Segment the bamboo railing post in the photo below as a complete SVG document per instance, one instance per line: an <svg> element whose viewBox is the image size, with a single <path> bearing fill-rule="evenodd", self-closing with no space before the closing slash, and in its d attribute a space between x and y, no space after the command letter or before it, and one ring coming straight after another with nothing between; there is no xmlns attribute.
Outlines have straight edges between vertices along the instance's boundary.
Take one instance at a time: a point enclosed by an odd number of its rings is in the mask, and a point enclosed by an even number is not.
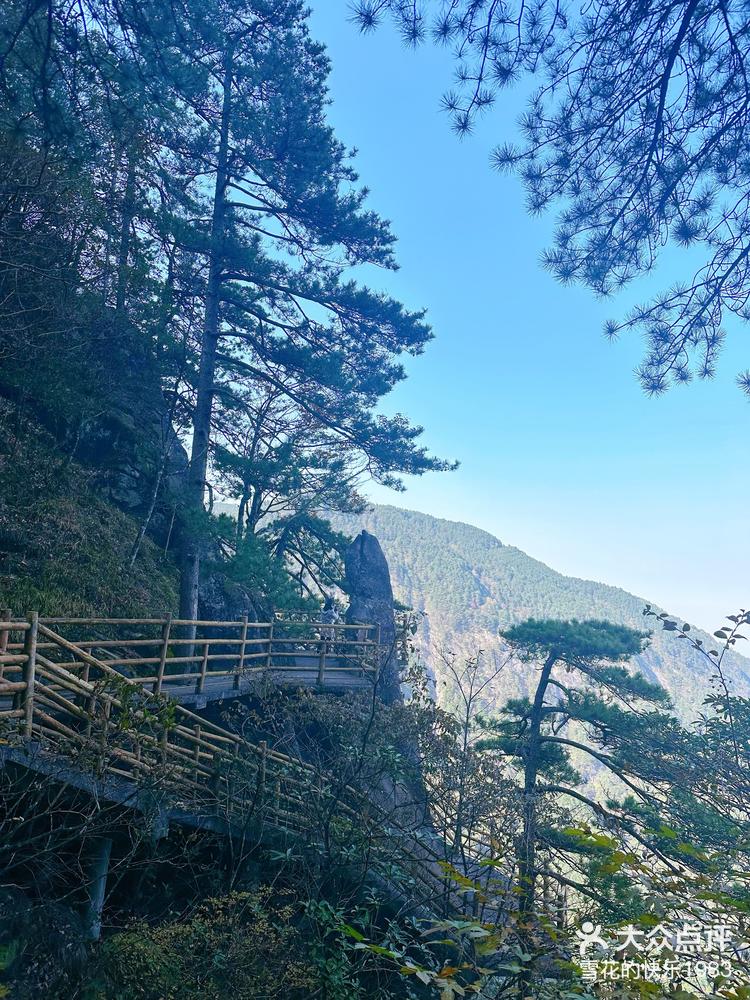
<svg viewBox="0 0 750 1000"><path fill-rule="evenodd" d="M153 687L153 692L157 694L161 692L167 657L171 627L172 617L172 612L168 614L164 621L162 628L160 658L157 673L157 677Z"/></svg>
<svg viewBox="0 0 750 1000"><path fill-rule="evenodd" d="M270 670L272 663L272 650L274 638L274 620L272 616L269 628L268 647L265 665L266 670Z"/></svg>
<svg viewBox="0 0 750 1000"><path fill-rule="evenodd" d="M317 682L318 686L323 686L324 682L327 652L328 640L326 633L324 632L320 648L318 667Z"/></svg>
<svg viewBox="0 0 750 1000"><path fill-rule="evenodd" d="M97 699L95 692L87 700L86 711L87 715L86 726L86 737L90 739L92 731L94 714L95 714Z"/></svg>
<svg viewBox="0 0 750 1000"><path fill-rule="evenodd" d="M2 629L0 632L0 656L4 655L7 651L9 633L9 629ZM1 610L0 611L0 622L10 622L11 618L11 608L6 608ZM0 679L2 679L4 670L4 664L0 661Z"/></svg>
<svg viewBox="0 0 750 1000"><path fill-rule="evenodd" d="M219 751L214 751L212 759L212 768L210 782L210 790L214 797L218 800L220 789L221 780L220 777L220 756Z"/></svg>
<svg viewBox="0 0 750 1000"><path fill-rule="evenodd" d="M230 765L229 778L228 795L230 802L234 801L239 758L239 745L236 741L233 748L232 759Z"/></svg>
<svg viewBox="0 0 750 1000"><path fill-rule="evenodd" d="M9 632L6 628L0 634L0 654L5 654L7 650ZM0 621L5 622L11 622L12 613L10 608L5 608L0 611Z"/></svg>
<svg viewBox="0 0 750 1000"><path fill-rule="evenodd" d="M107 743L109 727L109 721L111 710L111 701L105 698L102 703L102 726L99 738L99 743L97 772L100 777L105 771L105 762L107 754Z"/></svg>
<svg viewBox="0 0 750 1000"><path fill-rule="evenodd" d="M38 612L32 612L29 616L29 628L26 632L24 644L24 654L26 658L23 667L23 680L26 686L23 692L23 706L24 712L23 728L25 737L31 737L33 729L33 715L36 661L36 652L38 629Z"/></svg>
<svg viewBox="0 0 750 1000"><path fill-rule="evenodd" d="M240 684L240 677L244 669L244 665L248 626L248 615L244 614L242 618L241 643L234 679L234 689L237 690Z"/></svg>
<svg viewBox="0 0 750 1000"><path fill-rule="evenodd" d="M372 656L368 656L366 650L361 657L361 676L364 677L366 668L377 667L380 658L381 644L381 625L377 623L375 634L374 645L375 647L373 651Z"/></svg>
<svg viewBox="0 0 750 1000"><path fill-rule="evenodd" d="M200 675L196 682L195 691L198 694L202 693L204 686L206 677L210 644L210 640L206 639L204 645L200 671Z"/></svg>
<svg viewBox="0 0 750 1000"><path fill-rule="evenodd" d="M83 665L79 678L85 683L88 683L90 678L90 663L86 660ZM80 705L85 708L89 700L84 695L80 695ZM87 735L90 735L91 724L89 719L87 726Z"/></svg>
<svg viewBox="0 0 750 1000"><path fill-rule="evenodd" d="M367 823L368 803L357 805L359 797L349 788L346 800L332 799L337 785L318 771L268 747L265 741L256 746L242 743L238 736L178 705L173 708L174 723L166 714L148 734L119 735L117 712L125 703L119 685L152 684L153 676L137 681L121 674L86 651L95 644L85 641L78 646L50 629L47 621L34 614L17 631L24 630L23 683L15 685L14 707L27 726L35 719L40 729L62 735L74 745L88 744L94 757L99 749L98 772L128 777L130 773L150 772L152 760L171 764L167 777L169 786L184 796L195 795L198 784L208 786L207 802L214 796L214 807L230 817L238 811L235 795L239 783L243 804L260 804L269 824L303 831L304 817L297 819L300 800L321 811L330 803L350 815L359 807L361 820ZM287 639L282 625L280 644L302 646L309 661L317 645L322 645L324 679L326 654L329 658L331 673L341 668L337 651L341 648L358 650L363 660L382 637L375 625L356 626L355 639L337 641L348 627L325 624L325 630L317 633L315 624L307 625L307 638L298 641ZM51 647L73 653L76 664L87 663L92 666L96 683L83 685L69 664L52 662ZM249 803L246 792L243 745L247 753L258 753L255 802ZM86 729L88 740L82 737L82 728L65 718L63 713L82 718L68 693L84 696L90 705ZM483 827L466 835L465 842L472 855L482 854ZM204 637L197 642L204 645L201 686L206 676L210 640ZM454 895L447 874L443 882L446 905ZM238 622L205 622L210 626L238 626ZM269 622L269 659L272 651L273 627ZM264 644L265 640L253 637L248 643ZM430 885L439 877L428 870ZM164 622L164 640L168 640L168 622ZM217 658L226 662L230 654L221 653ZM490 829L490 849L494 852L493 833ZM131 737L135 745L132 754L128 748ZM114 688L107 685L108 679L116 681ZM113 744L109 747L109 732L113 733ZM413 861L422 863L415 853ZM221 673L230 676L230 668Z"/></svg>
<svg viewBox="0 0 750 1000"><path fill-rule="evenodd" d="M199 768L200 762L200 753L201 747L200 743L201 737L201 725L198 723L193 726L193 731L195 739L195 745L193 755L193 759L196 766L195 771L195 777L196 783L200 783L201 777L201 773ZM198 794L198 790L196 787L192 793L195 798Z"/></svg>

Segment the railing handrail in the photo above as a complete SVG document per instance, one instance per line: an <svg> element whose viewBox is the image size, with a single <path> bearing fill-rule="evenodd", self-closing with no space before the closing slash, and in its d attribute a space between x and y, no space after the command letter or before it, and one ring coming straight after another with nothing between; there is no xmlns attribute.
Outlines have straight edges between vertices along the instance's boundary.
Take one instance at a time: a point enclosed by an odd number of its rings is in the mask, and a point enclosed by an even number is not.
<svg viewBox="0 0 750 1000"><path fill-rule="evenodd" d="M45 685L26 680L21 684L13 684L17 705L13 711L0 711L0 717L31 719L31 725L25 728L29 737L36 728L42 736L51 732L85 743L82 735L41 708L52 703L65 709L69 715L84 717L87 713L61 694L60 689L69 691L74 696L85 696L89 702L99 700L105 707L105 715L108 721L112 706L122 709L123 703L116 691L131 687L142 691L144 686L136 680L128 678L46 626L39 623L38 633L82 659L106 677L117 682L115 692L103 691L97 683L77 676L67 669L66 664L53 661L38 652L34 657L35 666L41 676L52 683ZM209 721L177 703L172 703L175 722L171 729L167 729L162 752L191 764L190 770L206 774L200 758L203 751L212 756L214 771L219 759L231 760L240 746L246 755L262 756L266 764L273 763L297 773L317 774L316 769L302 761L297 761L266 746L260 746L247 741L243 737ZM139 742L155 748L155 737L138 733ZM116 756L128 758L134 756L120 747L112 751ZM175 773L177 786L188 787L179 770ZM170 731L187 747L170 743ZM294 780L292 776L284 774L284 780ZM118 771L110 765L109 770Z"/></svg>
<svg viewBox="0 0 750 1000"><path fill-rule="evenodd" d="M81 625L149 625L160 626L169 620L173 626L188 627L188 626L226 628L241 628L245 623L245 619L233 620L185 619L164 617L134 618L76 617L52 617L40 616L39 621L46 625L60 624ZM292 626L297 625L301 627L313 625L336 628L343 630L369 630L378 629L376 624L364 622L323 621L318 617L311 616L300 619L291 616L287 617L278 612L271 621L255 621L249 618L246 623L252 628L269 628L273 625L284 624ZM0 630L15 630L28 628L28 621L10 622L0 621Z"/></svg>

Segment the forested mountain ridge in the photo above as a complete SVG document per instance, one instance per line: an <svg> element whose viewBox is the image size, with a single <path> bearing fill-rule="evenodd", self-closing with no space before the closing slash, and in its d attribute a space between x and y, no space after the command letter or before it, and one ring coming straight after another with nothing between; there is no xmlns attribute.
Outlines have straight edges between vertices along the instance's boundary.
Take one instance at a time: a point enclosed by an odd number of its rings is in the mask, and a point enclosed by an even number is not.
<svg viewBox="0 0 750 1000"><path fill-rule="evenodd" d="M528 618L599 618L645 630L655 630L650 645L636 662L647 678L663 684L682 713L694 717L710 687L712 670L708 661L673 634L654 629L653 619L643 619L646 600L611 585L564 576L518 549L473 526L391 506L374 505L361 515L331 518L336 528L354 535L362 526L377 536L388 559L397 599L426 615L419 642L423 655L439 681L442 677L441 655L448 652L465 657L483 650L488 661L506 656L498 632ZM520 663L503 671L493 689L493 700L498 706L508 697L529 693L530 670ZM724 660L735 692L746 694L750 689L750 663L742 656ZM692 632L711 648L717 642L698 630Z"/></svg>

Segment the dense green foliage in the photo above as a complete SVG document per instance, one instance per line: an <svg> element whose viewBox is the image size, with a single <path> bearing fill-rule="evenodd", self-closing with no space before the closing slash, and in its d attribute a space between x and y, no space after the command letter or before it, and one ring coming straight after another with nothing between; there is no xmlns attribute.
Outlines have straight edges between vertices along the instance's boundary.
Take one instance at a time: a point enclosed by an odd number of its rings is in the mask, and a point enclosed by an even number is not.
<svg viewBox="0 0 750 1000"><path fill-rule="evenodd" d="M747 905L748 827L747 799L737 800L730 782L716 784L717 764L731 756L736 781L743 767L737 739L744 730L744 700L728 697L721 663L749 620L744 611L716 633L723 648L701 652L715 668L715 680L726 694L705 699L714 711L688 730L672 715L666 691L621 666L640 650L647 637L644 633L599 621L528 620L504 633L511 646L537 666L532 700L512 700L493 718L480 720L487 735L479 746L505 755L517 773L523 796L522 834L519 840L517 878L519 933L527 954L520 976L522 997L545 972L537 966L544 953L544 932L553 911L539 893L540 882L550 880L573 890L589 920L600 927L653 926L655 920L684 922L689 914L699 927L720 915L736 938L743 930ZM748 973L741 952L733 952L733 960L705 976L682 970L676 981L702 995L742 996ZM594 760L610 779L609 795L591 797L573 763L572 751ZM636 995L662 995L648 974L636 974L631 985ZM648 615L701 650L701 642L667 616ZM734 744L728 755L721 745L728 737ZM670 949L681 952L679 937Z"/></svg>
<svg viewBox="0 0 750 1000"><path fill-rule="evenodd" d="M127 1000L138 997L148 1000L169 1000L180 997L190 1000L222 1000L229 995L238 998L254 996L282 1000L308 996L314 984L299 933L292 924L294 909L282 900L273 901L266 892L239 893L208 902L186 921L179 921L152 929L146 926L125 931L110 938L101 950L89 984L82 990L85 1000Z"/></svg>
<svg viewBox="0 0 750 1000"><path fill-rule="evenodd" d="M216 0L178 4L93 2L73 5L10 0L0 23L0 360L0 397L15 438L41 425L68 459L107 473L96 485L137 517L129 562L137 561L149 532L178 553L182 617L195 618L206 573L251 535L261 535L270 556L313 593L338 577L337 540L316 515L321 506L356 511L363 474L398 487L400 474L449 467L419 445L419 427L377 414L377 402L405 377L402 356L419 354L432 336L423 314L367 286L374 269L396 267L390 226L369 209L350 156L326 122L328 62L323 48L309 36L308 13L298 0ZM243 512L234 538L218 538L204 507L217 486L241 496Z"/></svg>
<svg viewBox="0 0 750 1000"><path fill-rule="evenodd" d="M153 1000L234 996L241 999L319 996L331 1000L427 998L462 982L467 986L481 978L471 943L471 924L444 928L436 945L423 932L430 913L440 911L443 879L415 880L413 859L397 828L425 808L423 779L429 786L429 801L450 803L453 776L464 766L456 721L420 695L412 704L387 706L364 693L330 697L270 689L267 697L235 702L222 721L251 741L263 738L332 776L334 798L323 796L313 774L294 814L307 833L297 838L263 826L263 804L249 800L243 835L232 841L175 824L156 841L143 817L64 786L10 768L2 769L0 875L3 883L24 886L0 895L0 989L16 1000L79 998L102 1000L139 996ZM114 837L112 877L108 886L104 941L99 945L86 942L77 909L84 903L89 843L103 836ZM490 755L482 754L481 782L466 789L466 805L487 815L500 808L510 787L495 780ZM336 797L352 787L368 795L369 807L357 818L336 811ZM157 811L165 801L156 774L141 790ZM432 848L461 865L453 848L442 848L443 826L435 819ZM239 788L244 776L241 763L233 777Z"/></svg>
<svg viewBox="0 0 750 1000"><path fill-rule="evenodd" d="M646 633L636 633L631 629L604 621L589 620L583 621L566 621L558 619L539 620L531 618L504 631L502 637L514 647L533 657L555 655L566 662L578 665L596 661L626 662L641 653L648 637Z"/></svg>
<svg viewBox="0 0 750 1000"><path fill-rule="evenodd" d="M544 922L544 908L539 906L538 887L541 875L599 904L597 917L612 921L632 914L639 897L634 886L626 883L621 893L606 891L611 888L600 883L601 858L590 854L570 826L569 801L588 803L593 818L607 833L600 846L624 848L628 838L634 838L649 860L650 842L637 828L628 809L609 801L606 809L576 789L583 781L572 765L571 748L578 749L658 810L660 785L671 791L666 761L683 756L687 745L674 719L660 709L667 700L666 692L620 666L642 650L646 634L600 621L529 620L506 631L503 638L524 658L538 662L532 699L514 700L505 706L498 717L486 720L483 725L492 735L482 740L482 748L499 750L518 769L523 798L523 819L518 851L517 888L519 903L518 918L522 942L528 955L538 954L541 936L532 925ZM661 732L661 745L648 754L641 740L638 754L631 753L635 739L627 734L635 730ZM530 989L536 974L530 960L521 972L522 989ZM582 866L578 863L581 853L589 862ZM619 871L620 865L612 865L612 873Z"/></svg>

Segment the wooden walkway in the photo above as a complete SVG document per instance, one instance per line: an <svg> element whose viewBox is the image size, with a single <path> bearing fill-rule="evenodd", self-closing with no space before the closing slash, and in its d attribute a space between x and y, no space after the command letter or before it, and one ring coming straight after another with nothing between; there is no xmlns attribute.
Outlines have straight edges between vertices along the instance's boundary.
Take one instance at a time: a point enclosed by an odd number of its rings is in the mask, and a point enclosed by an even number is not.
<svg viewBox="0 0 750 1000"><path fill-rule="evenodd" d="M137 783L157 778L177 802L191 809L210 790L211 811L221 810L229 823L234 813L246 813L247 802L230 786L241 761L247 779L273 788L274 811L279 824L293 829L300 822L295 806L311 780L311 768L261 744L256 745L190 711L187 706L239 696L267 678L286 683L315 685L324 689L371 688L376 681L380 650L375 627L320 624L311 621L235 622L191 622L168 619L41 619L33 613L24 621L0 621L0 736L6 745L17 745L19 740L34 741L36 750L69 758L72 753L94 774Z"/></svg>
<svg viewBox="0 0 750 1000"><path fill-rule="evenodd" d="M382 852L387 852L397 867L408 866L415 895L431 900L450 897L450 880L441 867L445 857L430 831L416 829L413 817L401 825L397 810L385 810L370 798L305 762L245 738L195 713L187 705L237 697L265 678L333 690L353 687L373 690L380 663L394 652L379 645L377 630L368 626L327 625L310 621L238 622L188 622L176 620L42 619L32 613L27 620L0 621L0 764L10 761L136 810L159 799L161 820L222 832L246 831L251 821L284 837L291 835L315 843L318 819L335 815L354 841L368 829ZM196 635L179 636L180 630L195 629Z"/></svg>

